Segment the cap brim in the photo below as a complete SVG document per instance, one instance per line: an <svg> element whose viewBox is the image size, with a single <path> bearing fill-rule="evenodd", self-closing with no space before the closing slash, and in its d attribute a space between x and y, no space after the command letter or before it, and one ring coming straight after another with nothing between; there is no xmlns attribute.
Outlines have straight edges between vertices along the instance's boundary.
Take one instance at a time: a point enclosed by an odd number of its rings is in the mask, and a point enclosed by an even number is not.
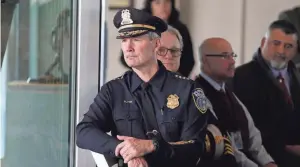
<svg viewBox="0 0 300 167"><path fill-rule="evenodd" d="M131 31L119 32L119 35L115 38L117 39L121 39L135 37L141 36L146 34L150 31L146 30L133 30Z"/></svg>

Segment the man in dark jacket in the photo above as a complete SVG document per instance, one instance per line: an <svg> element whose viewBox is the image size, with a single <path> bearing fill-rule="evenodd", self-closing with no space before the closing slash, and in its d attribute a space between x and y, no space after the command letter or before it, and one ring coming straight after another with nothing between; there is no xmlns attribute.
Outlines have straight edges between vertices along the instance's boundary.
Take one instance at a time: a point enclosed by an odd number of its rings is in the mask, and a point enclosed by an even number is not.
<svg viewBox="0 0 300 167"><path fill-rule="evenodd" d="M182 75L186 77L188 77L193 69L195 63L194 59L193 48L191 38L188 29L179 19L179 13L178 11L175 7L175 0L146 0L145 3L145 7L143 10L164 20L170 25L178 30L183 38L183 44L182 55L180 61L180 66L178 72ZM121 55L121 61L124 66L128 67L125 62L124 59L123 55Z"/></svg>
<svg viewBox="0 0 300 167"><path fill-rule="evenodd" d="M297 53L298 40L296 28L289 22L284 20L280 20L272 22L264 38L262 39L260 48L256 52L252 61L237 68L233 81L233 88L239 99L245 104L253 118L256 125L262 134L263 144L278 165L280 167L300 167L299 147L300 141L299 129L300 115L300 78L299 73L296 69L294 63L291 61Z"/></svg>

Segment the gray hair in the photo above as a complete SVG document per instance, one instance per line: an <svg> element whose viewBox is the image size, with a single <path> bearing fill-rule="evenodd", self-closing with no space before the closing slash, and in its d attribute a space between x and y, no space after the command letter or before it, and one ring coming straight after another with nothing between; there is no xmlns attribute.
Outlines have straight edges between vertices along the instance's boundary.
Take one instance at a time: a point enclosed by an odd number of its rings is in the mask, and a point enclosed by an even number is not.
<svg viewBox="0 0 300 167"><path fill-rule="evenodd" d="M151 31L147 33L150 39L150 40L159 39L160 39L160 36L155 32L154 32Z"/></svg>
<svg viewBox="0 0 300 167"><path fill-rule="evenodd" d="M180 49L182 50L184 45L183 43L183 39L182 36L178 30L170 25L168 25L168 27L166 31L167 32L168 32L176 36L176 37L179 41L180 45Z"/></svg>

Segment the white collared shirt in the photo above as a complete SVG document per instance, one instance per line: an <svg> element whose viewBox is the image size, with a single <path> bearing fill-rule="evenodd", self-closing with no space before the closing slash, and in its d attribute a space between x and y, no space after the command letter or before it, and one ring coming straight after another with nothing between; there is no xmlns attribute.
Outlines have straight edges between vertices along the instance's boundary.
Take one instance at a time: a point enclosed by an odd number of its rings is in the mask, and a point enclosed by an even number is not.
<svg viewBox="0 0 300 167"><path fill-rule="evenodd" d="M223 90L225 93L225 83L224 82L221 84L220 84L215 81L210 77L204 73L202 71L200 74L206 81L210 83L210 85L211 85L218 91L219 91Z"/></svg>

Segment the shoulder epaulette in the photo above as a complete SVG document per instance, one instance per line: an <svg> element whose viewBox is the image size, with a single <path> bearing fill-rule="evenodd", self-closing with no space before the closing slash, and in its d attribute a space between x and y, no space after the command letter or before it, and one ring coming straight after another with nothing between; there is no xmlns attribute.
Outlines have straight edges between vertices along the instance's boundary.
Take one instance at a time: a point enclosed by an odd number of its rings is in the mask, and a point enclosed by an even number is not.
<svg viewBox="0 0 300 167"><path fill-rule="evenodd" d="M124 74L116 78L112 79L113 80L118 80L123 79L126 73L124 73Z"/></svg>
<svg viewBox="0 0 300 167"><path fill-rule="evenodd" d="M177 78L185 80L190 80L192 79L179 75L175 74L174 76Z"/></svg>

